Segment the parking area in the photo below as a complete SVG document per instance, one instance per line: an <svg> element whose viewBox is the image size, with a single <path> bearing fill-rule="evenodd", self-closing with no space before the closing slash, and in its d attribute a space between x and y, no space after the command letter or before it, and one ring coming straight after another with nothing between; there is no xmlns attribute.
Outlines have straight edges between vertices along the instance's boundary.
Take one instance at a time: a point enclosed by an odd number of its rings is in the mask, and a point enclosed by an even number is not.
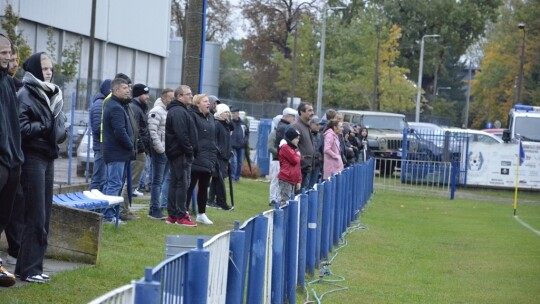
<svg viewBox="0 0 540 304"><path fill-rule="evenodd" d="M76 173L77 162L77 158L74 156L71 160L71 176L68 175L70 162L69 158L59 158L55 160L55 171L54 180L55 186L60 185L72 184L70 185L89 183L90 179L87 181L85 177L78 177Z"/></svg>

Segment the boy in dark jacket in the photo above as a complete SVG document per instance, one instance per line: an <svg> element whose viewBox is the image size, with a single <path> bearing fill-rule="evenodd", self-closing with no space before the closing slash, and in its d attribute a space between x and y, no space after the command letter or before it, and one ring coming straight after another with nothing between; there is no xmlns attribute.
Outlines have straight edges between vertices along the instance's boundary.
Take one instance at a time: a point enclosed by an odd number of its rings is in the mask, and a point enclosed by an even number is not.
<svg viewBox="0 0 540 304"><path fill-rule="evenodd" d="M287 201L291 199L291 196L295 190L300 190L302 178L301 169L301 156L297 147L300 137L300 133L293 128L288 128L285 134L284 140L280 143L278 155L280 164L280 171L278 175L278 180L280 196L279 198L281 206L285 205Z"/></svg>

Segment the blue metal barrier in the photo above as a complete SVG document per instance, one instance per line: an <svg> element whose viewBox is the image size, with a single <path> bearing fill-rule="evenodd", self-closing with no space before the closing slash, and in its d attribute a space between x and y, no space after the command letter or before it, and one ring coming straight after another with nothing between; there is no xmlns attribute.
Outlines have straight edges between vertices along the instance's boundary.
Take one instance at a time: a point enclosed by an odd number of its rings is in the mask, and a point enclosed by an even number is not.
<svg viewBox="0 0 540 304"><path fill-rule="evenodd" d="M160 283L153 280L152 275L152 268L148 267L145 270L145 274L144 279L136 283L135 284L135 299L134 304L155 304L159 303L159 299L160 299L159 295Z"/></svg>
<svg viewBox="0 0 540 304"><path fill-rule="evenodd" d="M287 263L286 274L286 293L289 303L294 304L296 296L297 272L297 261L298 251L297 247L298 241L298 229L299 209L298 202L294 200L290 200L287 208L289 212L288 223L288 230L286 235L287 243L287 254L286 259Z"/></svg>
<svg viewBox="0 0 540 304"><path fill-rule="evenodd" d="M227 303L296 303L296 286L304 286L306 273L314 274L322 259L327 259L334 242L339 242L342 234L352 222L358 218L358 214L365 206L373 190L373 181L374 159L351 167L321 183L316 188L298 196L287 205L249 219L240 229L238 221L230 233L229 248L230 253L225 290L220 294L227 293L222 299ZM138 282L135 298L136 303L205 303L222 302L215 298L209 299L208 290L213 290L220 286L208 286L209 251L204 249L201 238L197 249L190 250L189 255L180 254L163 262L154 269L152 278L147 274L144 281ZM273 227L268 227L271 218ZM269 251L269 241L273 245ZM158 286L156 291L150 286Z"/></svg>
<svg viewBox="0 0 540 304"><path fill-rule="evenodd" d="M285 286L283 278L284 277L285 259L285 240L284 217L284 211L280 209L276 206L273 219L273 236L272 259L272 277L271 284L272 288L271 303L283 303L285 299Z"/></svg>
<svg viewBox="0 0 540 304"><path fill-rule="evenodd" d="M204 239L199 237L197 247L198 248L190 250L188 257L187 270L187 288L184 301L186 303L207 303L208 283L209 255L209 251L203 248Z"/></svg>
<svg viewBox="0 0 540 304"><path fill-rule="evenodd" d="M266 256L266 242L268 230L268 219L262 215L255 218L253 229L253 241L250 252L250 261L247 296L247 303L263 303L263 291L265 270L266 262L265 264Z"/></svg>
<svg viewBox="0 0 540 304"><path fill-rule="evenodd" d="M306 226L307 228L307 239L306 246L307 250L306 255L306 262L307 272L312 275L314 275L315 263L316 259L316 255L319 251L317 249L317 232L319 231L318 226L318 220L317 216L318 212L318 191L313 189L308 192L308 221ZM302 286L305 280L302 280ZM302 273L299 269L299 273Z"/></svg>
<svg viewBox="0 0 540 304"><path fill-rule="evenodd" d="M302 274L306 273L307 236L308 230L308 194L300 194L299 197L299 229L298 252L298 274ZM298 275L298 285L303 286L305 285L305 277L302 275Z"/></svg>
<svg viewBox="0 0 540 304"><path fill-rule="evenodd" d="M242 303L243 298L242 287L242 283L243 273L245 273L245 268L243 268L243 262L245 258L245 249L246 237L245 232L239 229L239 222L235 220L234 229L231 233L229 251L230 249L230 255L228 272L226 303Z"/></svg>

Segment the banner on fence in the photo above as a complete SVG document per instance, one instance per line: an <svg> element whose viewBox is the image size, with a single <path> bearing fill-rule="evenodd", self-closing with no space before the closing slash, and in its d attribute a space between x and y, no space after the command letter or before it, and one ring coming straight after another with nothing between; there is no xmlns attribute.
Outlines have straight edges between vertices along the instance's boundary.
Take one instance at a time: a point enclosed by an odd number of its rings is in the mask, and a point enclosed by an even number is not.
<svg viewBox="0 0 540 304"><path fill-rule="evenodd" d="M471 142L469 146L469 152L462 154L462 162L467 168L467 185L476 185L509 188L514 188L516 181L516 165L520 161L518 181L519 188L534 189L540 189L540 143L522 142L524 158L520 150L520 145L516 143L494 144L490 144L475 142Z"/></svg>

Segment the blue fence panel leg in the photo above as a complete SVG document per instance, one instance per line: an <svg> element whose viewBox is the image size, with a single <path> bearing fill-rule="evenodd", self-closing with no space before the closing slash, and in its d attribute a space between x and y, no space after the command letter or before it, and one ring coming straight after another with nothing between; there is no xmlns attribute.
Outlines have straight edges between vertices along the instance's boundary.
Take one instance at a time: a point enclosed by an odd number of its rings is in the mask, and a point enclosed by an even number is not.
<svg viewBox="0 0 540 304"><path fill-rule="evenodd" d="M307 248L308 220L308 194L301 194L299 197L299 210L300 214L299 221L299 239L298 246L299 250L298 257L298 284L303 287L305 283L306 263Z"/></svg>
<svg viewBox="0 0 540 304"><path fill-rule="evenodd" d="M245 232L239 229L239 222L235 220L234 229L231 233L230 238L230 256L228 268L227 287L226 303L242 303L243 298L242 285L242 277L246 270L243 262L246 258L245 250L246 236Z"/></svg>
<svg viewBox="0 0 540 304"><path fill-rule="evenodd" d="M289 211L288 226L287 236L288 235L287 266L288 272L287 270L286 284L287 296L288 302L292 304L296 303L296 295L297 273L297 262L298 250L297 246L298 242L298 232L299 210L298 202L291 200L288 207Z"/></svg>
<svg viewBox="0 0 540 304"><path fill-rule="evenodd" d="M187 273L187 287L185 303L192 303L203 304L207 303L208 287L209 259L209 251L203 248L204 239L199 237L197 248L190 250L188 258Z"/></svg>
<svg viewBox="0 0 540 304"><path fill-rule="evenodd" d="M332 182L333 181L329 180L324 183L324 193L323 212L322 216L321 247L321 252L320 254L322 259L328 259L329 248L331 247L331 233L330 235L332 221L331 210L332 205L331 203L332 199L331 197L333 192L332 189Z"/></svg>
<svg viewBox="0 0 540 304"><path fill-rule="evenodd" d="M317 234L318 228L317 224L318 202L318 190L313 190L308 192L308 204L307 243L306 264L308 273L312 275L314 274L315 264L315 258L317 251Z"/></svg>
<svg viewBox="0 0 540 304"><path fill-rule="evenodd" d="M159 290L160 292L160 283L153 280L152 273L152 268L148 266L145 270L145 274L144 279L136 283L135 284L135 297L134 304L156 304L161 302L160 295Z"/></svg>
<svg viewBox="0 0 540 304"><path fill-rule="evenodd" d="M315 264L317 268L319 264L321 256L321 248L322 232L323 210L324 188L323 184L319 183L317 186L317 206L316 204L317 212L317 222L316 235Z"/></svg>
<svg viewBox="0 0 540 304"><path fill-rule="evenodd" d="M285 249L284 211L277 208L274 210L273 225L272 264L271 299L271 303L277 304L284 303L284 299L285 293L284 294L285 287L283 277L284 277L285 259L284 255Z"/></svg>
<svg viewBox="0 0 540 304"><path fill-rule="evenodd" d="M333 227L333 235L332 237L333 245L339 245L339 240L341 233L341 228L342 218L341 216L343 212L343 194L342 190L343 180L343 174L337 174L335 181L335 190L334 194L335 206L335 219Z"/></svg>
<svg viewBox="0 0 540 304"><path fill-rule="evenodd" d="M263 303L264 285L267 246L268 228L268 218L267 218L261 214L255 220L253 231L253 237L248 280L247 303Z"/></svg>

